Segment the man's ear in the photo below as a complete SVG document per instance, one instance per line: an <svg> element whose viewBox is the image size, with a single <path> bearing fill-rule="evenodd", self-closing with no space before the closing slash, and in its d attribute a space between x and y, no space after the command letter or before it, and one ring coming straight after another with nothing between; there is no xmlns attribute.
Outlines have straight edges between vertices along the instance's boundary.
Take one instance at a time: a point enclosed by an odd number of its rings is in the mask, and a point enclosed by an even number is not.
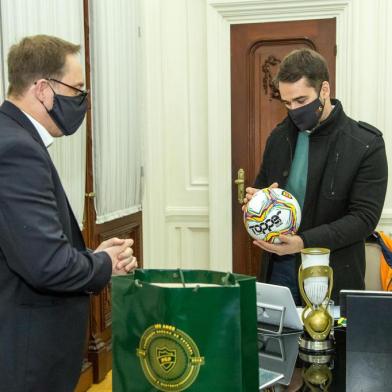
<svg viewBox="0 0 392 392"><path fill-rule="evenodd" d="M38 79L34 84L34 94L37 99L42 103L46 101L47 100L49 96L49 92L50 88L49 89L48 82L44 79Z"/></svg>
<svg viewBox="0 0 392 392"><path fill-rule="evenodd" d="M323 81L321 87L320 93L320 97L324 100L329 99L330 97L330 85L328 81Z"/></svg>

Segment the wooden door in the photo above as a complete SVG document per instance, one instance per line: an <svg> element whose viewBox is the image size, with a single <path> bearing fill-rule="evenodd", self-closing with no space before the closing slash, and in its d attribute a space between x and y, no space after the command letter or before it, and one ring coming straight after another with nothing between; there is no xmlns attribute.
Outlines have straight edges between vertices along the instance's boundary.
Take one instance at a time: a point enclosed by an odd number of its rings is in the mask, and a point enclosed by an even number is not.
<svg viewBox="0 0 392 392"><path fill-rule="evenodd" d="M232 144L232 207L233 225L232 229L233 237L233 272L259 276L260 266L260 249L254 246L251 239L244 229L241 207L238 200L237 186L234 182L241 167L245 172L245 186L252 186L260 166L266 141L271 131L287 114L286 109L280 101L279 92L272 86L272 80L283 57L291 51L300 48L310 48L319 52L325 57L328 63L330 73L331 95L334 96L335 86L336 26L336 19L317 20L231 25L231 76Z"/></svg>

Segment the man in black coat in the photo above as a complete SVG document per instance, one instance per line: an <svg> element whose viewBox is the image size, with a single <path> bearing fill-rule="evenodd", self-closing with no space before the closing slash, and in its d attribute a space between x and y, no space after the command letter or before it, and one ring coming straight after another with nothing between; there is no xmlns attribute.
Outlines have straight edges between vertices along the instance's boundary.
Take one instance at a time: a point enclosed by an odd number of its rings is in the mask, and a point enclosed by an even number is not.
<svg viewBox="0 0 392 392"><path fill-rule="evenodd" d="M26 37L11 48L8 58L9 86L7 99L0 108L0 367L0 390L10 392L72 392L77 384L81 369L89 310L89 294L98 292L104 288L113 274L125 274L134 269L137 264L131 250L132 240L111 239L102 243L94 253L86 249L80 230L47 149L53 138L74 133L79 127L86 113L87 92L82 90L84 86L82 68L77 56L80 47L55 37L45 36Z"/></svg>
<svg viewBox="0 0 392 392"><path fill-rule="evenodd" d="M340 101L330 98L330 90L328 69L324 58L312 50L303 49L292 52L282 61L276 79L282 101L288 109L288 116L272 132L268 139L260 169L253 188L247 188L246 203L258 189L270 186L283 188L290 191L298 200L302 208L302 221L297 235L280 236L281 244L272 244L262 241L254 241L263 251L262 272L261 280L289 287L297 303L300 303L297 278L297 273L300 263L300 252L303 248L318 247L331 249L330 264L334 272L333 292L332 297L337 304L340 289L364 289L365 263L365 240L376 227L382 211L387 185L387 163L384 143L381 132L369 124L354 121L345 114Z"/></svg>

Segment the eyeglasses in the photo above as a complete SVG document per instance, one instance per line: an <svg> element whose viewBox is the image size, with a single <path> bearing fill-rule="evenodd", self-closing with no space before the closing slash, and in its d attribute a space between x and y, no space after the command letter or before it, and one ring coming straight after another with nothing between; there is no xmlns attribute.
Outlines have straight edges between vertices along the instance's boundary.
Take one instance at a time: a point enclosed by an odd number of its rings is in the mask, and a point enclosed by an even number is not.
<svg viewBox="0 0 392 392"><path fill-rule="evenodd" d="M78 93L77 95L84 97L85 97L89 94L89 90L82 90L70 85L56 79L52 78L48 78L45 80L50 81L52 81L63 85L72 89Z"/></svg>

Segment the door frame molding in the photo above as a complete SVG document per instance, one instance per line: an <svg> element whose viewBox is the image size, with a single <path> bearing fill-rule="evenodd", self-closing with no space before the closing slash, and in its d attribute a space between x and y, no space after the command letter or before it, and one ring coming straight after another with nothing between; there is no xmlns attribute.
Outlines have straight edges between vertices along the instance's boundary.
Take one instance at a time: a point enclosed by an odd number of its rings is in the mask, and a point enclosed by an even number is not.
<svg viewBox="0 0 392 392"><path fill-rule="evenodd" d="M210 268L215 270L232 271L232 211L231 188L232 184L231 173L231 100L230 57L230 24L258 23L317 19L336 18L336 41L339 54L336 58L336 95L343 101L349 103L348 96L348 88L350 84L350 68L348 51L349 35L349 16L351 0L249 0L245 1L229 0L208 0L207 8L208 100L208 136L209 180ZM349 104L346 111L350 112Z"/></svg>

